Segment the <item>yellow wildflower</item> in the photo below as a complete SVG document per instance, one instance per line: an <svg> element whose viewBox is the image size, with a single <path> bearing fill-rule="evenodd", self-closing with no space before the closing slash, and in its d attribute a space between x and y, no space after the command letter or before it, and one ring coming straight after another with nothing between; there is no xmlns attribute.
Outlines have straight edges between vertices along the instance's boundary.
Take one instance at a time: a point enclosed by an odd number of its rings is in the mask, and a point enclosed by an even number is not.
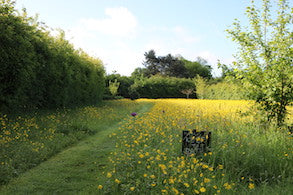
<svg viewBox="0 0 293 195"><path fill-rule="evenodd" d="M202 187L201 187L199 191L202 192L206 192L206 188Z"/></svg>
<svg viewBox="0 0 293 195"><path fill-rule="evenodd" d="M120 180L116 179L115 178L115 182L118 184L122 183L121 182Z"/></svg>
<svg viewBox="0 0 293 195"><path fill-rule="evenodd" d="M255 187L256 186L252 183L249 183L248 188L250 189L254 189Z"/></svg>
<svg viewBox="0 0 293 195"><path fill-rule="evenodd" d="M211 181L210 179L206 178L204 178L204 183L207 183Z"/></svg>
<svg viewBox="0 0 293 195"><path fill-rule="evenodd" d="M179 194L179 192L176 188L172 188L172 192L173 190L175 194Z"/></svg>

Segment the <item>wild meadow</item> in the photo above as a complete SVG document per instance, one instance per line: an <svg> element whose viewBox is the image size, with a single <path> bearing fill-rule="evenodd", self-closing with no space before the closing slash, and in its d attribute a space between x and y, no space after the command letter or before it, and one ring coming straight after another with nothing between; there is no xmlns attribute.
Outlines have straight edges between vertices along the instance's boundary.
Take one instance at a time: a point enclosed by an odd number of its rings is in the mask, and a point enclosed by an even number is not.
<svg viewBox="0 0 293 195"><path fill-rule="evenodd" d="M0 194L181 194L293 194L293 131L293 108L292 23L293 19L292 6L288 0L242 2L238 4L193 2L187 1L174 2L162 5L158 2L145 1L143 6L129 2L123 7L93 1L84 3L82 7L76 3L54 6L54 1L47 9L43 9L44 4L32 3L35 11L49 11L47 15L54 26L63 26L69 28L64 30L51 28L34 16L29 16L25 8L16 10L21 5L14 0L0 0ZM182 153L182 131L208 131L212 141L209 150L188 155ZM243 5L247 6L244 14L248 20L243 23L239 19L234 20ZM232 47L221 38L227 36L238 45L236 53ZM182 54L160 54L148 46L154 46L157 51L182 51ZM130 72L140 58L143 67L138 67ZM87 54L89 48L94 56L108 56L102 59ZM199 142L204 142L203 138L192 136ZM151 18L144 10L152 10ZM65 17L71 11L75 17ZM208 57L195 56L196 52ZM150 50L140 54L143 48ZM59 7L63 14L58 16ZM218 8L211 12L210 7ZM105 9L104 17L101 9Z"/></svg>
<svg viewBox="0 0 293 195"><path fill-rule="evenodd" d="M292 190L293 148L292 135L288 130L275 128L264 128L253 116L242 114L252 110L254 106L252 101L210 100L162 99L156 100L143 100L154 102L155 106L147 113L142 116L133 118L119 128L119 133L114 133L109 136L116 139L116 150L111 153L109 157L111 170L103 172L107 182L97 184L97 188L101 193L134 194L230 194L238 193L249 194L290 194ZM211 151L202 154L186 156L181 153L182 130L192 130L194 129L212 132ZM289 119L292 120L292 114Z"/></svg>
<svg viewBox="0 0 293 195"><path fill-rule="evenodd" d="M10 116L3 114L0 115L0 173L0 184L4 184L13 178L18 176L22 173L48 159L61 151L65 148L71 146L81 140L102 130L106 127L121 120L140 107L138 104L129 100L120 100L118 101L108 101L98 106L89 106L71 109L62 109L47 111L36 111L35 113L25 114L15 114Z"/></svg>

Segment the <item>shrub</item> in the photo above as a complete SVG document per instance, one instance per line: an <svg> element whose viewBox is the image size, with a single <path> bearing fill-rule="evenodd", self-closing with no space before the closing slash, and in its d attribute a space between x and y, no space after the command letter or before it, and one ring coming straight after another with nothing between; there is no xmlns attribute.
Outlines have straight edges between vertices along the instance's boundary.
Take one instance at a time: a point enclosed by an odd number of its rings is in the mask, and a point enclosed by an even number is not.
<svg viewBox="0 0 293 195"><path fill-rule="evenodd" d="M147 98L182 98L186 97L181 91L185 89L194 89L195 87L193 80L187 79L171 77L153 76L149 78L142 80L138 80L131 86L130 90L135 91L139 93L140 97ZM196 96L190 96L194 98Z"/></svg>

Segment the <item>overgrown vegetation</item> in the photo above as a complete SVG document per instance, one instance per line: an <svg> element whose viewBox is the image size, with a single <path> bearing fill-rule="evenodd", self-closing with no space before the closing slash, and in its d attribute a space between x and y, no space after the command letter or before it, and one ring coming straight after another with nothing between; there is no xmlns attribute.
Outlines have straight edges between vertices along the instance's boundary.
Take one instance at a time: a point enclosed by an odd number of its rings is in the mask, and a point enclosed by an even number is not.
<svg viewBox="0 0 293 195"><path fill-rule="evenodd" d="M104 95L105 100L106 99L113 98L112 94L111 94L109 86L110 82L117 80L117 81L119 84L119 86L117 92L117 96L121 96L125 98L130 98L130 94L129 90L130 86L134 83L134 79L133 77L121 76L120 74L114 73L112 74L110 74L105 77L106 87Z"/></svg>
<svg viewBox="0 0 293 195"><path fill-rule="evenodd" d="M105 101L103 105L97 106L89 106L81 108L52 110L53 111L37 111L31 114L4 115L0 114L0 176L0 185L8 182L10 179L18 176L29 169L48 159L52 156L61 151L66 147L78 142L88 136L96 133L128 116L131 117L130 113L138 110L143 105L129 100L117 100L115 101Z"/></svg>
<svg viewBox="0 0 293 195"><path fill-rule="evenodd" d="M180 91L187 89L194 89L195 87L194 83L193 81L189 79L170 77L164 77L157 75L158 76L153 76L149 78L144 78L140 80L138 80L131 86L130 90L138 93L140 97L147 98L183 98L186 96ZM195 96L190 96L193 97Z"/></svg>
<svg viewBox="0 0 293 195"><path fill-rule="evenodd" d="M234 71L236 74L236 79L238 79L246 90L248 97L254 100L258 103L258 107L267 122L274 122L280 127L285 121L287 111L286 107L293 101L293 65L292 61L293 51L293 35L292 31L293 17L293 9L289 6L288 1L284 0L277 1L277 12L271 14L272 6L271 0L263 0L261 9L256 8L254 1L251 1L251 6L247 7L246 14L248 18L250 26L243 29L237 19L233 24L233 29L226 30L230 36L239 46L239 50L237 54L237 63L236 61Z"/></svg>
<svg viewBox="0 0 293 195"><path fill-rule="evenodd" d="M244 117L238 112L253 109L253 101L238 100L234 101L220 100L205 100L162 99L158 100L148 100L156 103L150 112L143 117L139 117L121 127L121 133L112 135L116 138L116 151L112 152L109 159L112 169L104 173L105 182L96 184L101 193L134 194L236 194L292 194L292 186L292 134L285 131L278 131L274 127L264 130L254 117ZM188 156L183 155L181 151L182 130L194 130L212 132L211 150L201 154Z"/></svg>
<svg viewBox="0 0 293 195"><path fill-rule="evenodd" d="M65 39L62 30L57 37L51 36L47 27L40 23L34 18L27 16L25 10L20 14L14 9L14 1L6 0L1 0L0 9L0 106L1 111L22 110L41 108L54 108L59 107L92 104L99 102L102 98L104 90L104 69L101 61L89 56L81 50L75 50L71 44Z"/></svg>
<svg viewBox="0 0 293 195"><path fill-rule="evenodd" d="M196 93L198 98L201 99L215 99L232 100L236 100L247 99L244 88L239 83L230 81L227 79L223 79L220 81L215 83L211 83L211 81L207 81L207 80L199 76L194 79L196 87Z"/></svg>

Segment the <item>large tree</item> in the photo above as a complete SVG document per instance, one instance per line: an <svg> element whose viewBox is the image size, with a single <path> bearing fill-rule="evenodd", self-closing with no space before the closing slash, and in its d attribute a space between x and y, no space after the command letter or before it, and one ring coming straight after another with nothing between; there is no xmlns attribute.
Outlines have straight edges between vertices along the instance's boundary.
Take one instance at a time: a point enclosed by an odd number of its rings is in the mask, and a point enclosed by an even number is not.
<svg viewBox="0 0 293 195"><path fill-rule="evenodd" d="M249 20L249 27L242 28L238 19L233 24L233 28L226 31L230 36L239 46L239 50L236 56L235 69L237 77L243 84L247 90L249 97L258 103L260 110L264 111L267 121L275 121L279 126L283 124L287 112L286 107L293 99L293 65L292 67L293 50L292 46L293 40L292 23L293 17L293 9L286 0L279 0L277 5L273 6L269 0L262 0L262 9L257 9L253 0L250 5L246 10L246 14ZM271 13L274 7L277 8L275 12Z"/></svg>
<svg viewBox="0 0 293 195"><path fill-rule="evenodd" d="M149 50L151 51L145 52L144 57L145 55L145 62L144 60L143 64L147 70L146 73L147 76L154 75L155 75L161 72L161 68L160 65L159 60L156 55L154 50Z"/></svg>
<svg viewBox="0 0 293 195"><path fill-rule="evenodd" d="M193 61L189 61L185 59L181 56L174 56L170 54L169 54L165 56L156 56L155 51L151 50L145 53L145 60L143 64L145 67L145 69L136 70L137 71L141 71L143 70L144 74L149 77L149 76L159 74L163 76L168 76L180 78L193 78L197 75L199 75L205 78L210 78L212 77L211 72L212 69L210 65L208 65L206 60L202 58L198 57L193 63Z"/></svg>
<svg viewBox="0 0 293 195"><path fill-rule="evenodd" d="M198 75L204 78L208 79L212 78L212 74L211 73L212 69L210 65L208 65L208 62L204 59L200 57L197 57L195 61L190 61L183 58L181 59L184 63L185 66L187 70L187 77L192 78L196 77Z"/></svg>
<svg viewBox="0 0 293 195"><path fill-rule="evenodd" d="M185 67L183 62L180 59L169 54L165 56L156 56L155 52L154 50L150 50L144 54L145 56L145 60L143 64L145 67L147 71L146 70L146 75L149 76L159 74L164 76L181 77L185 77L187 71Z"/></svg>

